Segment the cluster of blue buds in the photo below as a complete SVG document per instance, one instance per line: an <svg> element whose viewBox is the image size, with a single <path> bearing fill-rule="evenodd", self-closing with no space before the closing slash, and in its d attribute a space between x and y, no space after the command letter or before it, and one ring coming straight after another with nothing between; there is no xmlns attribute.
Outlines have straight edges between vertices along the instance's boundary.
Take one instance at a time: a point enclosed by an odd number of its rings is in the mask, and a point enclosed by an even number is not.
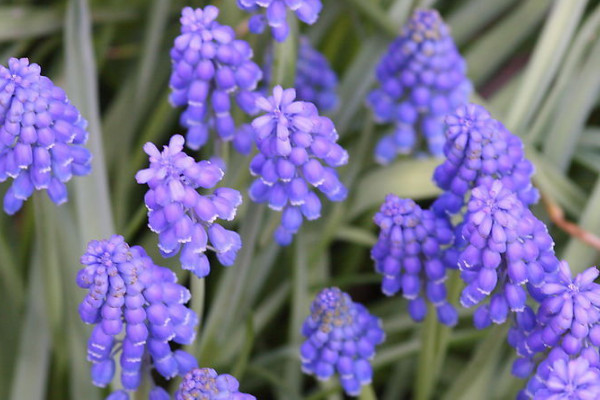
<svg viewBox="0 0 600 400"><path fill-rule="evenodd" d="M235 123L231 115L231 96L235 93L235 100L242 110L250 114L256 112L254 90L262 76L260 68L251 60L253 53L251 48L247 42L235 39L235 32L231 27L219 24L216 19L220 10L212 5L201 9L183 8L181 20L181 34L175 40L171 53L173 64L170 85L173 91L169 99L173 105L187 107L180 117L181 124L188 129L187 146L193 149L198 149L207 142L209 129L214 127L221 140L228 141L233 139L236 133Z"/></svg>
<svg viewBox="0 0 600 400"><path fill-rule="evenodd" d="M447 218L438 216L429 210L423 210L411 199L403 199L389 193L373 221L381 228L378 240L372 249L371 256L374 261L377 272L383 275L382 288L383 293L389 296L401 290L403 295L409 302L409 314L417 321L422 321L426 314L427 308L423 295L423 291L431 303L436 307L438 318L442 323L451 326L457 323L458 315L454 307L447 300L446 281L446 255L444 249L453 242L452 228Z"/></svg>
<svg viewBox="0 0 600 400"><path fill-rule="evenodd" d="M504 186L501 181L495 180L478 186L472 190L462 231L462 235L467 244L458 257L458 264L461 271L461 277L467 285L463 290L459 301L465 307L471 307L491 296L489 304L479 307L474 316L475 327L482 328L492 323L500 324L506 321L510 311L520 312L525 309L527 298L526 284L532 296L537 297L537 289L545 283L550 275L557 271L559 263L553 252L553 241L547 231L546 226L533 215L518 199L511 189Z"/></svg>
<svg viewBox="0 0 600 400"><path fill-rule="evenodd" d="M495 179L500 180L505 187L517 194L519 200L527 206L538 201L538 193L531 183L534 167L524 156L523 144L519 137L512 134L498 121L492 118L488 111L480 105L468 104L460 107L446 117L446 142L444 146L445 161L435 169L433 178L436 184L445 192L434 202L433 209L439 213L458 213L465 204L467 194L472 188Z"/></svg>
<svg viewBox="0 0 600 400"><path fill-rule="evenodd" d="M518 393L517 400L537 399L541 400L562 399L600 399L600 364L597 350L591 351L576 357L571 357L560 348L554 348L549 352L548 357L541 362L536 373L528 382L525 388Z"/></svg>
<svg viewBox="0 0 600 400"><path fill-rule="evenodd" d="M281 42L285 41L289 33L289 26L287 22L287 9L293 11L300 20L308 24L312 24L316 22L322 7L321 0L237 0L238 6L243 10L254 14L250 19L248 24L250 32L257 34L263 32L267 25L271 28L272 35L276 41ZM261 11L262 7L267 11L263 14Z"/></svg>
<svg viewBox="0 0 600 400"><path fill-rule="evenodd" d="M521 320L512 326L509 335L509 342L517 351L520 358L516 360L513 366L513 374L522 378L528 377L542 356L543 361L539 363L537 374L543 374L548 363L553 362L552 354L558 352L569 360L581 356L585 358L593 365L600 365L598 349L600 345L600 285L593 282L600 275L596 267L589 268L573 279L568 263L562 261L557 272L551 275L540 291L540 305L536 315L528 316L526 324ZM544 354L549 348L553 348L544 360ZM530 382L537 382L538 378L534 377Z"/></svg>
<svg viewBox="0 0 600 400"><path fill-rule="evenodd" d="M195 400L199 399L208 400L255 400L256 398L249 394L239 392L239 383L236 378L228 374L223 374L219 375L215 370L208 368L195 368L187 373L183 378L178 391L175 394L175 400Z"/></svg>
<svg viewBox="0 0 600 400"><path fill-rule="evenodd" d="M337 97L336 93L337 85L337 77L325 56L314 48L307 37L301 37L299 45L295 86L298 99L314 103L321 112L333 110L337 104Z"/></svg>
<svg viewBox="0 0 600 400"><path fill-rule="evenodd" d="M150 157L150 167L137 172L136 179L139 184L148 184L149 190L145 196L145 203L148 209L149 225L150 229L159 234L159 249L164 257L174 256L181 250L180 259L183 269L191 270L195 275L201 278L209 274L210 270L209 261L205 254L207 248L215 251L218 259L224 265L229 266L234 263L237 252L241 247L241 239L237 233L226 229L214 221L218 218L232 221L242 200L241 194L236 190L224 187L217 188L211 195L202 195L196 190L201 187L207 189L214 187L223 177L223 171L216 165L208 161L197 162L183 151L184 137L175 134L161 153L153 143L146 143L144 150Z"/></svg>
<svg viewBox="0 0 600 400"><path fill-rule="evenodd" d="M342 387L348 395L356 396L360 393L362 385L370 384L372 377L372 368L369 360L375 355L375 347L384 341L385 335L382 329L380 320L369 313L365 307L358 303L354 303L349 295L336 288L326 288L319 293L311 305L311 314L305 321L302 328L302 333L307 339L301 347L300 352L302 363L302 368L305 373L311 374L322 380L328 380L337 370Z"/></svg>
<svg viewBox="0 0 600 400"><path fill-rule="evenodd" d="M190 298L190 292L178 283L175 274L167 268L156 266L140 246L130 247L121 236L113 235L110 239L90 242L80 261L85 266L78 272L77 283L80 287L90 290L79 307L80 318L86 323L95 325L88 343L88 358L93 364L91 370L92 382L101 388L111 382L115 373L114 348L120 348L121 383L126 390L136 390L142 379L143 364L151 361L158 373L167 379L184 374L197 365L193 356L181 350L172 351L169 342L188 344L193 343L198 316L184 305Z"/></svg>
<svg viewBox="0 0 600 400"><path fill-rule="evenodd" d="M290 243L294 234L299 230L304 218L312 220L320 217L321 201L311 187L317 187L330 201L343 201L347 194L347 189L340 181L334 168L346 164L348 159L348 153L336 143L338 136L331 120L318 114L318 110L311 102L295 101L296 94L294 89L284 89L276 85L272 96L258 98L257 105L267 113L255 119L252 123L255 133L255 140L259 151L250 164L250 172L258 177L252 184L249 190L250 199L259 203L267 202L270 208L282 212L281 224L274 234L278 243L285 245Z"/></svg>
<svg viewBox="0 0 600 400"><path fill-rule="evenodd" d="M69 101L64 91L58 87L48 78L41 75L41 69L38 64L32 63L26 58L10 58L7 68L0 64L0 183L12 177L14 181L4 196L4 211L9 214L15 214L35 190L46 190L49 197L55 204L61 204L67 201L67 189L65 184L74 175L87 175L91 169L91 153L83 146L87 140L86 122L75 107Z"/></svg>
<svg viewBox="0 0 600 400"><path fill-rule="evenodd" d="M376 69L376 75L381 87L370 93L367 100L379 122L395 124L394 131L380 139L375 151L376 161L385 164L391 162L399 154L412 152L419 144L419 134L426 140L430 154L437 156L443 156L444 134L444 116L466 102L473 87L466 76L466 63L459 53L446 26L436 10L415 10L402 34L392 43Z"/></svg>

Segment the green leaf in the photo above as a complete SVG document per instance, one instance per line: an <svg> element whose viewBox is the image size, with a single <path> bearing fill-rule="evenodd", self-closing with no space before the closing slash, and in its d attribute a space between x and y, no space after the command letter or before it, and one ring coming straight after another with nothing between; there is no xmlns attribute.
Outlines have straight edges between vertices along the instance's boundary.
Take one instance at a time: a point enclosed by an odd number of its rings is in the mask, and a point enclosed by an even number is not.
<svg viewBox="0 0 600 400"><path fill-rule="evenodd" d="M63 13L60 7L41 7L19 6L2 6L0 9L0 42L5 41L10 41L27 38L33 38L53 33L59 31L63 26ZM122 5L110 8L106 7L94 9L93 16L94 21L99 22L120 22L130 20L137 16L135 9Z"/></svg>
<svg viewBox="0 0 600 400"><path fill-rule="evenodd" d="M513 53L516 46L521 43L533 32L537 29L551 3L544 0L531 0L521 2L511 10L510 14L480 36L466 52L465 57L468 67L468 77L476 84L486 81Z"/></svg>
<svg viewBox="0 0 600 400"><path fill-rule="evenodd" d="M509 129L519 131L527 125L537 107L545 94L563 59L588 0L563 0L555 2L551 14L546 20L545 25L521 82L520 89L513 100L513 105L506 119L506 124Z"/></svg>
<svg viewBox="0 0 600 400"><path fill-rule="evenodd" d="M27 297L28 301L26 306L24 322L21 331L21 339L18 350L17 363L14 374L10 399L14 400L33 399L41 399L45 398L50 356L51 345L50 330L48 323L48 315L46 309L46 296L44 285L42 260L38 248L33 256Z"/></svg>
<svg viewBox="0 0 600 400"><path fill-rule="evenodd" d="M65 46L67 91L74 105L78 107L82 114L88 121L88 129L90 133L88 147L93 155L92 166L92 173L86 177L75 177L74 182L76 194L76 201L81 241L84 245L88 240L107 237L114 233L114 225L110 202L100 124L98 96L97 77L91 34L91 23L87 0L69 0L65 24Z"/></svg>
<svg viewBox="0 0 600 400"><path fill-rule="evenodd" d="M377 206L383 202L387 194L393 193L399 196L417 200L434 197L441 192L434 184L431 179L435 168L441 161L435 158L419 159L406 158L388 166L382 167L368 173L358 180L356 187L356 195L349 212L351 218L355 217L361 213Z"/></svg>
<svg viewBox="0 0 600 400"><path fill-rule="evenodd" d="M460 44L470 39L472 35L491 23L495 20L510 7L514 6L517 0L498 0L492 1L470 0L463 3L455 10L450 13L446 20L451 29L451 33L453 38L456 43Z"/></svg>
<svg viewBox="0 0 600 400"><path fill-rule="evenodd" d="M588 58L578 72L576 80L569 85L560 104L561 113L555 113L544 143L544 152L561 171L565 171L569 165L579 138L589 114L595 105L600 94L600 74L598 74L598 65L600 65L600 41L596 41Z"/></svg>

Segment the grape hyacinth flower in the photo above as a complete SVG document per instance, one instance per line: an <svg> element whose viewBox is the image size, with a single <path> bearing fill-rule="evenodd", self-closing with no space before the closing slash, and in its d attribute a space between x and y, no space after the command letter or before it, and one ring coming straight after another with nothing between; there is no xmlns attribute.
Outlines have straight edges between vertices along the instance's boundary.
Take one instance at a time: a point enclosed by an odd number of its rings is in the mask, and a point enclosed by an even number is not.
<svg viewBox="0 0 600 400"><path fill-rule="evenodd" d="M435 202L433 208L438 213L458 213L465 204L467 193L474 187L495 179L500 180L505 187L517 194L519 200L527 206L538 201L538 193L531 183L534 167L525 157L522 140L512 134L498 121L492 118L488 111L480 105L468 104L460 107L446 118L446 143L444 147L445 161L434 170L433 180L444 192Z"/></svg>
<svg viewBox="0 0 600 400"><path fill-rule="evenodd" d="M429 152L435 156L443 156L444 134L444 116L459 106L466 103L473 87L466 76L466 63L459 53L450 35L449 30L436 10L416 10L404 28L402 33L391 45L377 67L376 74L380 87L370 93L367 100L379 123L395 123L394 132L386 135L378 142L375 152L376 160L383 164L391 163L398 154L410 153L419 146L420 135L426 140Z"/></svg>
<svg viewBox="0 0 600 400"><path fill-rule="evenodd" d="M4 211L11 215L18 211L35 190L46 190L49 197L55 204L61 204L67 201L68 195L65 183L74 175L80 176L89 174L91 169L91 153L83 146L87 140L86 121L69 101L64 91L58 87L48 78L41 75L41 69L38 64L32 63L26 58L9 58L8 69L0 64L0 183L12 177L14 181L4 196Z"/></svg>
<svg viewBox="0 0 600 400"><path fill-rule="evenodd" d="M219 24L216 19L220 10L213 6L208 6L203 9L186 7L182 10L181 25L181 34L175 39L171 54L173 64L170 85L172 92L169 99L173 105L186 107L180 118L181 125L188 129L187 136L187 145L192 149L198 149L207 142L209 129L214 128L220 140L229 141L233 139L236 133L235 123L231 115L231 96L235 94L235 102L245 112L251 114L256 112L254 90L262 76L260 68L251 60L253 53L251 48L247 42L235 39L235 32L231 27Z"/></svg>
<svg viewBox="0 0 600 400"><path fill-rule="evenodd" d="M228 374L223 374L219 375L216 371L210 368L195 368L187 373L183 378L178 390L175 394L175 400L194 400L198 399L211 400L255 400L256 398L249 394L239 392L239 384L236 378Z"/></svg>
<svg viewBox="0 0 600 400"><path fill-rule="evenodd" d="M289 26L286 19L287 9L292 10L301 21L311 25L317 21L320 12L322 8L321 0L237 0L238 7L243 10L254 14L249 20L248 25L250 32L257 34L263 32L267 25L271 28L271 32L275 40L279 42L284 42L289 33ZM264 15L261 11L262 7L266 9Z"/></svg>
<svg viewBox="0 0 600 400"><path fill-rule="evenodd" d="M548 279L548 275L556 272L559 263L553 251L553 241L547 231L546 226L533 215L518 199L511 189L504 186L502 182L497 181L487 182L473 189L467 208L462 234L467 244L458 257L458 264L461 271L461 277L467 285L463 290L459 301L465 307L472 307L490 296L490 302L478 308L473 319L477 328L482 328L492 323L500 324L506 321L510 311L517 312L523 311L526 305L527 295L524 285L530 288L529 292L532 296Z"/></svg>
<svg viewBox="0 0 600 400"><path fill-rule="evenodd" d="M304 322L302 329L302 333L306 338L300 349L302 368L305 373L314 375L321 380L328 380L336 371L339 375L341 384L347 394L353 396L359 395L362 386L370 383L372 379L372 368L370 362L375 353L375 347L384 341L385 335L381 327L381 321L369 313L363 305L353 302L349 295L334 287L323 289L317 296L311 305L311 313Z"/></svg>
<svg viewBox="0 0 600 400"><path fill-rule="evenodd" d="M570 357L559 348L551 349L547 358L540 363L536 373L528 382L525 388L518 393L517 400L531 399L541 400L564 399L572 399L591 400L600 398L600 373L597 350L574 358Z"/></svg>
<svg viewBox="0 0 600 400"><path fill-rule="evenodd" d="M373 221L381 228L378 240L371 251L371 256L374 261L377 272L383 275L382 288L383 293L390 296L402 289L403 297L409 300L409 313L414 320L422 321L425 316L427 308L423 295L423 291L431 303L436 307L438 318L442 323L451 326L457 323L458 315L454 307L446 299L446 264L444 247L449 245L453 239L452 228L447 218L437 216L431 211L422 209L411 199L402 199L395 195L389 193Z"/></svg>
<svg viewBox="0 0 600 400"><path fill-rule="evenodd" d="M304 218L311 220L320 218L321 202L311 187L318 188L330 201L343 201L347 194L347 189L340 181L334 168L346 164L348 159L347 152L336 143L338 136L331 119L318 115L316 107L310 102L295 101L296 93L294 89L284 89L276 85L272 96L258 98L257 105L267 113L255 119L252 123L255 133L255 139L259 152L250 163L250 172L257 177L248 191L251 199L259 203L268 203L269 207L277 211L282 211L281 223L275 234L276 241L283 246L291 243L293 235L299 230Z"/></svg>
<svg viewBox="0 0 600 400"><path fill-rule="evenodd" d="M568 263L563 260L559 265L557 273L551 275L540 289L542 300L533 326L529 325L529 329L522 329L521 324L511 328L512 338L511 345L516 348L520 358L515 363L513 373L518 376L524 378L528 376L536 361L536 355L544 352L549 348L559 349L569 356L577 356L585 353L593 348L596 355L600 346L600 285L593 282L599 275L598 268L592 267L579 274L573 279Z"/></svg>
<svg viewBox="0 0 600 400"><path fill-rule="evenodd" d="M335 73L332 69L326 57L321 53L312 47L307 37L300 37L296 74L295 87L298 99L314 103L317 108L322 112L333 110L337 103L337 97L336 93L337 85L337 77Z"/></svg>
<svg viewBox="0 0 600 400"><path fill-rule="evenodd" d="M159 235L159 247L161 254L165 257L175 256L181 249L180 258L182 268L191 271L200 278L207 276L210 271L209 261L205 254L207 248L215 251L218 259L225 267L234 264L237 252L241 247L241 239L237 233L226 229L214 221L218 218L229 221L233 219L242 200L241 194L236 190L224 187L217 188L211 195L201 195L196 189L201 188L208 189L214 187L222 178L224 173L218 166L208 161L197 162L183 151L184 137L175 134L161 152L150 141L144 145L144 151L149 155L150 167L137 172L136 179L139 184L148 184L149 189L145 196L145 203L148 209L149 227Z"/></svg>
<svg viewBox="0 0 600 400"><path fill-rule="evenodd" d="M169 343L191 344L195 337L195 328L198 322L198 316L184 305L190 298L190 293L186 288L178 284L175 274L167 268L156 266L140 246L130 247L121 236L113 235L110 239L90 242L80 261L85 266L78 272L77 283L80 287L90 290L79 307L80 318L86 323L95 325L88 343L88 360L92 362L91 374L93 383L102 388L111 382L115 373L114 353L120 349L121 383L126 390L136 390L142 379L142 364L151 362L156 371L166 379L179 375L183 375L196 366L194 357L181 350L172 351ZM114 398L127 398L120 392L114 392Z"/></svg>

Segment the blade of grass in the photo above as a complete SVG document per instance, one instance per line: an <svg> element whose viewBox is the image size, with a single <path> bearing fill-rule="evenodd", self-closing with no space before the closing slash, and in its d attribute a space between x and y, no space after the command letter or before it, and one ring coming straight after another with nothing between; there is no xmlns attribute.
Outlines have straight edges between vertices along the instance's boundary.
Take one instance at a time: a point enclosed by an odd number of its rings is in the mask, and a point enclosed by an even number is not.
<svg viewBox="0 0 600 400"><path fill-rule="evenodd" d="M92 172L87 178L76 178L74 184L77 196L76 200L80 238L83 244L93 238L100 238L107 237L115 232L110 202L100 123L98 98L97 77L91 35L91 23L87 0L69 0L65 24L65 46L67 89L72 101L80 110L83 116L88 120L90 136L88 146L93 155L92 166Z"/></svg>
<svg viewBox="0 0 600 400"><path fill-rule="evenodd" d="M452 11L446 20L451 29L452 37L458 45L465 42L474 34L497 19L503 13L517 2L517 0L500 0L492 1L470 0L461 4L457 9Z"/></svg>
<svg viewBox="0 0 600 400"><path fill-rule="evenodd" d="M529 37L538 27L551 3L544 0L531 0L520 3L512 9L510 14L484 33L467 51L464 55L468 66L468 76L476 85L486 81L499 67L504 62L513 54L515 47Z"/></svg>
<svg viewBox="0 0 600 400"><path fill-rule="evenodd" d="M10 398L14 400L31 399L43 399L45 396L50 356L50 331L48 323L48 315L46 311L46 297L43 280L42 260L38 249L35 249L31 264L29 286L27 294L28 300L23 325L21 329L21 338L18 350L17 363L14 374Z"/></svg>
<svg viewBox="0 0 600 400"><path fill-rule="evenodd" d="M588 0L560 0L555 2L551 12L545 23L532 56L524 73L520 89L517 93L510 111L506 118L506 124L510 130L520 131L528 124L539 104L543 98L562 61L581 18Z"/></svg>
<svg viewBox="0 0 600 400"><path fill-rule="evenodd" d="M349 217L353 218L365 211L375 207L382 203L388 193L393 193L401 197L411 198L416 200L435 197L441 191L431 182L431 177L436 166L440 164L440 160L433 158L425 159L404 159L389 166L379 168L366 174L357 181L356 188L356 196L350 208Z"/></svg>

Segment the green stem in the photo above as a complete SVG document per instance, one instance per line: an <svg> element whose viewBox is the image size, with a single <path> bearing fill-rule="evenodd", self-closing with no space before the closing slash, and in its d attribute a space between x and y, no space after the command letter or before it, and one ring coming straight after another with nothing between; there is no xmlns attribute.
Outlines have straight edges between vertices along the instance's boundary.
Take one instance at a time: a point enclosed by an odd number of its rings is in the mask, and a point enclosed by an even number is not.
<svg viewBox="0 0 600 400"><path fill-rule="evenodd" d="M360 400L377 400L377 396L373 388L372 384L368 384L368 385L363 386L360 394L358 398Z"/></svg>
<svg viewBox="0 0 600 400"><path fill-rule="evenodd" d="M432 390L436 380L435 371L432 371L435 367L437 355L437 349L436 349L439 326L436 315L435 308L430 304L427 305L427 315L423 327L421 346L419 357L415 391L416 391L415 400L428 400L431 396Z"/></svg>

